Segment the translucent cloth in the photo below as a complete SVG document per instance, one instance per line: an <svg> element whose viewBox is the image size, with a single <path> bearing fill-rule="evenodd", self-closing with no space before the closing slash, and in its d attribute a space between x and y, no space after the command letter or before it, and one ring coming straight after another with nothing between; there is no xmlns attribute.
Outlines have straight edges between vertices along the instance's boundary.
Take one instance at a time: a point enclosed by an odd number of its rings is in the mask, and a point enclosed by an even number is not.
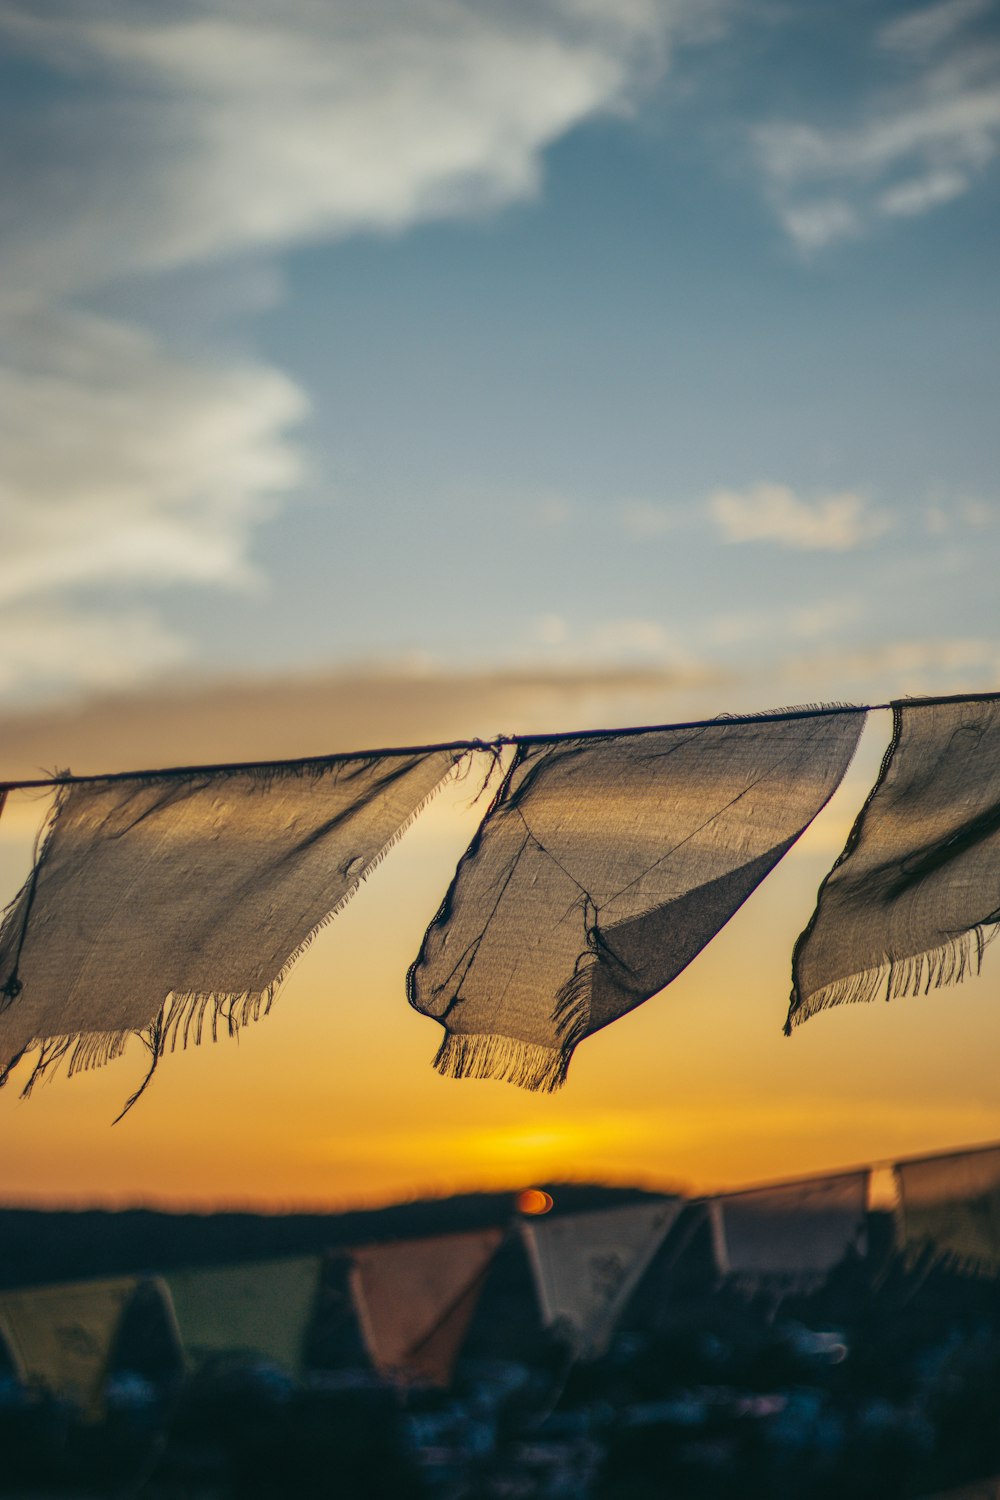
<svg viewBox="0 0 1000 1500"><path fill-rule="evenodd" d="M408 976L410 1002L446 1029L435 1064L444 1075L502 1078L535 1090L559 1087L576 1044L658 992L684 969L769 872L833 793L850 761L864 721L863 710L819 716L797 715L519 746L503 785L466 853Z"/></svg>
<svg viewBox="0 0 1000 1500"><path fill-rule="evenodd" d="M562 1329L580 1357L597 1357L606 1351L621 1315L633 1291L685 1205L681 1199L611 1208L594 1212L550 1217L520 1224L531 1263L544 1325Z"/></svg>
<svg viewBox="0 0 1000 1500"><path fill-rule="evenodd" d="M988 927L1000 920L1000 701L994 698L894 705L894 735L877 783L856 821L843 852L821 887L816 910L794 953L789 1027L835 1004L917 994L961 979L980 968Z"/></svg>
<svg viewBox="0 0 1000 1500"><path fill-rule="evenodd" d="M268 1358L292 1374L299 1372L305 1336L317 1295L321 1263L316 1255L170 1272L163 1278L173 1309L180 1344L188 1363L194 1367L215 1356L247 1355Z"/></svg>
<svg viewBox="0 0 1000 1500"><path fill-rule="evenodd" d="M269 1007L276 985L318 928L342 907L454 766L454 751L88 781L63 788L45 844L29 880L10 908L0 929L0 1064L9 1066L32 1044L42 1044L39 1067L45 1068L70 1051L70 1072L119 1055L131 1033L144 1035L156 1059L165 1047L200 1039L205 1018L232 1031Z"/></svg>
<svg viewBox="0 0 1000 1500"><path fill-rule="evenodd" d="M899 1227L903 1244L912 1255L928 1248L966 1270L980 1270L994 1276L1000 1268L1000 1146L902 1163L897 1168L900 1185Z"/></svg>
<svg viewBox="0 0 1000 1500"><path fill-rule="evenodd" d="M853 1249L861 1251L865 1244L868 1171L858 1172L771 1187L720 1197L711 1203L716 1258L721 1274L751 1279L773 1277L805 1285L828 1274Z"/></svg>
<svg viewBox="0 0 1000 1500"><path fill-rule="evenodd" d="M353 1250L352 1289L360 1326L372 1363L379 1372L398 1383L447 1387L491 1263L503 1237L501 1230L487 1230L370 1246Z"/></svg>
<svg viewBox="0 0 1000 1500"><path fill-rule="evenodd" d="M0 1325L22 1381L39 1384L50 1391L79 1405L90 1418L100 1417L103 1401L103 1388L110 1358L126 1306L134 1294L138 1279L131 1277L30 1288L0 1293Z"/></svg>

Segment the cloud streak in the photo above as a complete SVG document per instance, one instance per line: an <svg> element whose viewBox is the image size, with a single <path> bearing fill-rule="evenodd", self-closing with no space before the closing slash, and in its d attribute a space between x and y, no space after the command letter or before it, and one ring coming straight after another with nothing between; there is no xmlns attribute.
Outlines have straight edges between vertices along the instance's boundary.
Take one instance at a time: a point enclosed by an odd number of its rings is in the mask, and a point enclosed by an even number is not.
<svg viewBox="0 0 1000 1500"><path fill-rule="evenodd" d="M538 5L473 5L464 0L417 0L403 7L380 0L367 4L217 0L168 12L147 3L38 7L9 0L0 7L0 33L64 78L73 75L90 86L61 94L54 117L25 120L15 198L8 197L6 296L72 292L116 275L176 267L222 255L369 230L396 231L424 219L474 214L536 193L545 148L594 113L626 110L642 80L663 68L671 35L693 25L694 6L638 0L615 6L596 0L542 0Z"/></svg>
<svg viewBox="0 0 1000 1500"><path fill-rule="evenodd" d="M72 650L59 673L54 650L38 651L20 630L7 637L5 690L134 676L144 654L153 669L180 649L149 613L128 650L111 650L106 627L117 616L127 631L132 604L116 596L182 583L231 588L247 584L256 524L300 489L306 472L293 435L308 406L305 394L280 371L249 359L220 358L186 341L81 311L101 290L170 273L181 296L185 268L362 232L396 233L422 220L478 215L538 193L545 148L589 116L628 110L648 79L663 71L673 41L704 29L704 10L685 0L542 0L537 4L475 4L465 0L374 0L362 7L343 0L212 0L165 9L146 0L99 0L84 10L67 0L40 8L25 0L0 0L0 41L29 61L38 92L11 93L0 104L0 229L5 245L0 324L9 353L0 374L0 492L8 519L7 604L29 605L50 648L75 622L105 665L97 679Z"/></svg>
<svg viewBox="0 0 1000 1500"><path fill-rule="evenodd" d="M718 532L726 543L769 542L788 549L835 551L853 550L873 540L886 531L891 523L887 515L872 508L862 495L850 491L829 495L811 502L801 499L786 485L762 482L741 491L718 489L708 498L708 512Z"/></svg>
<svg viewBox="0 0 1000 1500"><path fill-rule="evenodd" d="M34 599L66 586L174 582L233 585L247 581L246 544L251 525L270 512L275 497L301 482L302 458L284 435L305 413L303 394L279 372L250 364L203 368L170 356L147 333L102 319L62 313L35 322L22 347L22 360L0 369L0 442L6 491L6 603Z"/></svg>
<svg viewBox="0 0 1000 1500"><path fill-rule="evenodd" d="M836 241L859 237L891 220L917 218L969 192L1000 151L1000 49L987 28L976 29L993 7L989 0L947 0L916 10L884 26L874 38L873 57L882 64L886 80L872 89L852 117L820 125L799 117L763 122L751 131L751 145L769 197L788 236L805 252L819 251Z"/></svg>

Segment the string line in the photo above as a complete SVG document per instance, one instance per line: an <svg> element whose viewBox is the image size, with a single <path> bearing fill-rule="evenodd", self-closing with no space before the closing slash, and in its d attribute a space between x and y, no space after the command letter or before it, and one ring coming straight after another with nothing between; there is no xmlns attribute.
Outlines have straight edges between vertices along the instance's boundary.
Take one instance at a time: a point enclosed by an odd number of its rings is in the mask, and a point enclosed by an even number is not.
<svg viewBox="0 0 1000 1500"><path fill-rule="evenodd" d="M496 751L510 745L547 745L583 740L598 740L665 732L767 722L782 722L847 714L876 712L901 706L914 707L1000 700L1000 692L897 699L873 704L834 704L771 712L725 715L697 721L548 733L499 735L488 739L474 738L412 746L395 746L289 759L212 763L118 772L75 775L70 773L40 778L0 781L0 794L15 790L57 787L85 783L286 768L312 767L395 756L413 756L444 752Z"/></svg>

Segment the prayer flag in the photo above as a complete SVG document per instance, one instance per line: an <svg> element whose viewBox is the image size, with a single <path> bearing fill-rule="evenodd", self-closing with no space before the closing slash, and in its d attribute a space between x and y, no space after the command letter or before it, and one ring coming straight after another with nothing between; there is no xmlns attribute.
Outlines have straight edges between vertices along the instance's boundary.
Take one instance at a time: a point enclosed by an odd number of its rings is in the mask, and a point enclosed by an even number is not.
<svg viewBox="0 0 1000 1500"><path fill-rule="evenodd" d="M685 1205L682 1199L617 1207L586 1213L549 1217L520 1225L531 1263L545 1326L564 1329L579 1356L594 1358L606 1352L620 1316L646 1269Z"/></svg>
<svg viewBox="0 0 1000 1500"><path fill-rule="evenodd" d="M716 1259L721 1274L743 1278L774 1277L806 1285L827 1275L853 1249L862 1250L865 1244L868 1170L774 1186L720 1197L710 1203Z"/></svg>
<svg viewBox="0 0 1000 1500"><path fill-rule="evenodd" d="M851 758L865 718L862 710L788 716L520 745L498 794L466 853L408 975L410 1004L440 1022L446 1033L434 1064L447 1076L501 1078L531 1089L553 1089L562 1084L573 1049L581 1040L636 1007L675 978L736 911L832 795Z"/></svg>
<svg viewBox="0 0 1000 1500"><path fill-rule="evenodd" d="M163 1278L173 1307L180 1342L188 1363L194 1367L215 1356L258 1356L271 1360L293 1374L300 1369L305 1334L317 1293L321 1262L317 1255L168 1272Z"/></svg>
<svg viewBox="0 0 1000 1500"><path fill-rule="evenodd" d="M912 1254L929 1247L961 1268L995 1274L1000 1268L1000 1146L903 1162L896 1167L901 1187L898 1220L904 1245Z"/></svg>
<svg viewBox="0 0 1000 1500"><path fill-rule="evenodd" d="M342 908L456 763L456 752L440 752L92 780L64 786L36 867L0 927L0 1065L9 1067L32 1045L43 1044L36 1073L70 1052L69 1072L100 1064L120 1054L130 1034L144 1035L156 1061L165 1048L200 1040L207 1014L214 1037L219 1020L230 1033L269 1008L277 984L320 926Z"/></svg>
<svg viewBox="0 0 1000 1500"><path fill-rule="evenodd" d="M28 1288L0 1293L0 1325L21 1379L27 1383L37 1382L55 1394L75 1402L93 1419L101 1415L103 1387L109 1362L124 1310L139 1283L132 1277Z"/></svg>
<svg viewBox="0 0 1000 1500"><path fill-rule="evenodd" d="M893 704L894 732L878 780L855 823L844 850L823 883L813 917L797 943L793 958L793 986L787 1029L834 1004L925 993L979 971L988 929L1000 919L1000 701L995 698Z"/></svg>
<svg viewBox="0 0 1000 1500"><path fill-rule="evenodd" d="M503 1238L502 1230L488 1230L368 1246L353 1251L352 1287L361 1328L372 1361L378 1372L401 1383L447 1387L492 1259Z"/></svg>

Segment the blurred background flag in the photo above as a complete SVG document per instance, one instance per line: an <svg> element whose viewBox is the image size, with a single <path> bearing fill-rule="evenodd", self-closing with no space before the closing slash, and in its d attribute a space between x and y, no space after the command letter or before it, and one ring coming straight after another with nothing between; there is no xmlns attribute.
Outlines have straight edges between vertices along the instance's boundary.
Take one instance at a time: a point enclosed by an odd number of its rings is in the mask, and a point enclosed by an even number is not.
<svg viewBox="0 0 1000 1500"><path fill-rule="evenodd" d="M384 1375L401 1383L447 1386L489 1267L504 1235L501 1229L486 1230L362 1247L353 1252L352 1286L361 1329L373 1364Z"/></svg>
<svg viewBox="0 0 1000 1500"><path fill-rule="evenodd" d="M686 1203L679 1198L522 1222L520 1226L529 1254L544 1323L550 1327L562 1327L579 1355L594 1358L606 1351L615 1330L617 1318Z"/></svg>
<svg viewBox="0 0 1000 1500"><path fill-rule="evenodd" d="M51 1392L74 1402L95 1420L101 1415L103 1388L109 1362L125 1308L136 1290L137 1278L129 1277L23 1289L0 1293L0 1325L20 1378L27 1383L37 1383Z"/></svg>
<svg viewBox="0 0 1000 1500"><path fill-rule="evenodd" d="M170 1271L164 1279L175 1317L179 1339L187 1362L194 1368L215 1356L255 1356L270 1360L294 1375L300 1369L306 1332L317 1295L321 1262L319 1256L305 1256L207 1268Z"/></svg>
<svg viewBox="0 0 1000 1500"><path fill-rule="evenodd" d="M850 1173L775 1186L716 1198L710 1205L715 1250L720 1273L742 1278L777 1277L802 1285L823 1277L853 1249L863 1251L865 1241L868 1169Z"/></svg>
<svg viewBox="0 0 1000 1500"><path fill-rule="evenodd" d="M906 1248L914 1255L926 1248L967 1268L994 1274L1000 1269L1000 1147L993 1147L907 1161L896 1166L901 1190L898 1217L900 1236Z"/></svg>

